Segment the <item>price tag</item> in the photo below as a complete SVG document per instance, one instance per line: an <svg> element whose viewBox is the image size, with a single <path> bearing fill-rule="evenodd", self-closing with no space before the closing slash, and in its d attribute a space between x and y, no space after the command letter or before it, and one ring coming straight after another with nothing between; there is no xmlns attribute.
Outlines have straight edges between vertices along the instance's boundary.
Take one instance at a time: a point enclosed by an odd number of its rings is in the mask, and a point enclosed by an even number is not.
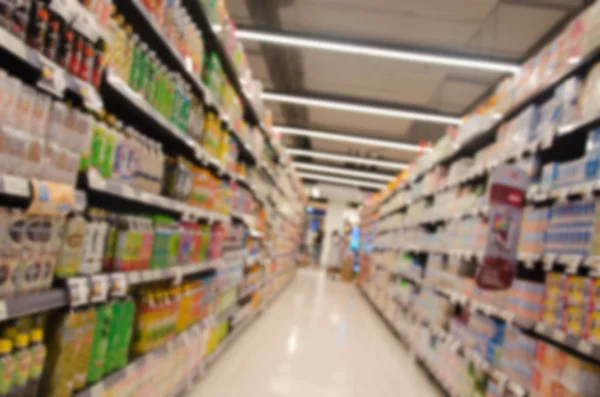
<svg viewBox="0 0 600 397"><path fill-rule="evenodd" d="M96 89L90 84L79 79L75 79L77 91L83 100L84 106L88 109L98 112L100 112L104 107L103 103Z"/></svg>
<svg viewBox="0 0 600 397"><path fill-rule="evenodd" d="M89 295L89 287L88 280L84 277L72 277L67 280L67 285L69 289L70 307L77 307L85 305L88 303Z"/></svg>
<svg viewBox="0 0 600 397"><path fill-rule="evenodd" d="M107 275L94 275L89 278L90 297L89 298L90 302L95 303L104 302L107 300L109 289L109 280Z"/></svg>
<svg viewBox="0 0 600 397"><path fill-rule="evenodd" d="M506 311L502 311L504 312L501 312L502 316L507 323L511 323L514 321L515 315L514 313Z"/></svg>
<svg viewBox="0 0 600 397"><path fill-rule="evenodd" d="M582 263L583 261L583 256L581 255L563 255L562 257L561 255L559 262L564 264L568 267L566 269L568 273L577 273L579 267Z"/></svg>
<svg viewBox="0 0 600 397"><path fill-rule="evenodd" d="M557 255L552 253L548 253L543 255L542 260L544 264L544 268L547 272L548 271L552 270L556 260Z"/></svg>
<svg viewBox="0 0 600 397"><path fill-rule="evenodd" d="M75 15L75 10L78 5L74 0L51 0L48 6L48 8L62 17L66 21L71 22Z"/></svg>
<svg viewBox="0 0 600 397"><path fill-rule="evenodd" d="M89 392L90 396L91 397L101 397L105 395L105 390L104 383L100 382L91 387Z"/></svg>
<svg viewBox="0 0 600 397"><path fill-rule="evenodd" d="M556 329L555 328L552 332L552 338L557 341L562 343L563 342L564 342L566 337L565 333L560 330Z"/></svg>
<svg viewBox="0 0 600 397"><path fill-rule="evenodd" d="M5 174L0 176L0 192L7 195L27 198L31 196L29 180L23 178Z"/></svg>
<svg viewBox="0 0 600 397"><path fill-rule="evenodd" d="M522 397L526 395L526 391L519 385L513 382L508 382L508 386L507 387L509 391L513 394L518 397Z"/></svg>
<svg viewBox="0 0 600 397"><path fill-rule="evenodd" d="M0 301L0 321L6 320L8 317L8 311L7 306L5 301Z"/></svg>
<svg viewBox="0 0 600 397"><path fill-rule="evenodd" d="M141 279L140 274L140 272L138 271L127 272L127 279L130 285L131 284L136 284L140 283Z"/></svg>
<svg viewBox="0 0 600 397"><path fill-rule="evenodd" d="M536 323L535 327L535 331L540 334L546 334L546 324L541 322L537 323Z"/></svg>
<svg viewBox="0 0 600 397"><path fill-rule="evenodd" d="M100 38L100 34L97 22L93 15L84 8L80 3L76 3L78 7L74 7L74 15L73 28L77 31L81 33L89 39L93 44Z"/></svg>
<svg viewBox="0 0 600 397"><path fill-rule="evenodd" d="M542 150L547 149L551 147L553 143L554 139L554 131L548 133L542 138L541 145L540 144Z"/></svg>
<svg viewBox="0 0 600 397"><path fill-rule="evenodd" d="M126 296L127 292L127 279L124 273L114 273L110 275L110 280L111 284L110 289L111 296L116 297L122 297Z"/></svg>
<svg viewBox="0 0 600 397"><path fill-rule="evenodd" d="M62 97L67 85L64 70L59 66L45 57L40 57L40 62L42 71L41 76L37 83L37 86L42 89L59 97Z"/></svg>
<svg viewBox="0 0 600 397"><path fill-rule="evenodd" d="M87 175L89 186L96 190L106 190L107 184L106 179L105 181L96 169L89 169Z"/></svg>
<svg viewBox="0 0 600 397"><path fill-rule="evenodd" d="M585 340L581 340L577 345L577 350L587 355L591 355L593 351L593 346L590 342Z"/></svg>

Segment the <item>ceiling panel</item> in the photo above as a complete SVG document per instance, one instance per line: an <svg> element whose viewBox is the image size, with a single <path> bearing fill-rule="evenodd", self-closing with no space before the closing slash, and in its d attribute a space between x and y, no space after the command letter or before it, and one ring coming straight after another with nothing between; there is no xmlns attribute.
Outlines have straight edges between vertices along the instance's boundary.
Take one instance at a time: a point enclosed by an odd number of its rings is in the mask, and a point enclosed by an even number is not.
<svg viewBox="0 0 600 397"><path fill-rule="evenodd" d="M439 67L423 67L423 65L390 61L377 58L305 49L301 51L304 67L304 86L307 91L313 91L325 94L335 94L389 102L398 102L408 104L421 105L426 103L438 84L443 80L447 68Z"/></svg>
<svg viewBox="0 0 600 397"><path fill-rule="evenodd" d="M385 117L342 111L320 108L310 108L309 115L311 128L342 133L352 135L359 135L384 139L398 139L405 140L405 133L413 121L392 117Z"/></svg>
<svg viewBox="0 0 600 397"><path fill-rule="evenodd" d="M488 22L468 43L468 47L482 53L489 53L501 56L522 59L529 49L566 14L566 10L550 8L546 9L513 4L501 4Z"/></svg>
<svg viewBox="0 0 600 397"><path fill-rule="evenodd" d="M283 28L289 30L304 31L385 43L407 44L431 46L458 47L464 45L476 31L479 25L494 8L497 0L452 0L389 1L383 0L370 1L358 0L303 0L293 2L291 7L281 8L280 12Z"/></svg>

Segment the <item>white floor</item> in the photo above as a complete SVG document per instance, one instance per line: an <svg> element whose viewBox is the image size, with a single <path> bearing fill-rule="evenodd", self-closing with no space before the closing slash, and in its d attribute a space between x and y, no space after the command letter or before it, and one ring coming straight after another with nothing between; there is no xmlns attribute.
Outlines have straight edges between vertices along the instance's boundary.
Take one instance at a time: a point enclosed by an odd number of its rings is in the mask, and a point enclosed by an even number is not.
<svg viewBox="0 0 600 397"><path fill-rule="evenodd" d="M390 332L353 285L327 279L322 271L310 270L299 270L295 280L270 308L241 334L221 356L189 395L196 397L438 397L442 395L409 356L404 348Z"/></svg>

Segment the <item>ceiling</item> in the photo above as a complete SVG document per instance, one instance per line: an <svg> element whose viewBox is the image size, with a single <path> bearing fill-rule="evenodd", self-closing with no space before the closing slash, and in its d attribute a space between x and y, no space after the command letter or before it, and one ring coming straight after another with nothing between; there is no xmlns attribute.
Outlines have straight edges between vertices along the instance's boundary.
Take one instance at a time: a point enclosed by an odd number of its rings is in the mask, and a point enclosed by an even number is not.
<svg viewBox="0 0 600 397"><path fill-rule="evenodd" d="M231 15L240 29L281 32L388 47L447 54L479 57L520 63L547 41L589 2L585 0L274 0L225 0ZM248 41L243 41L255 78L262 80L265 90L304 96L341 99L345 101L424 109L459 116L469 111L502 77L502 73L378 58ZM273 110L275 124L374 138L415 143L437 140L445 133L446 125L313 107L268 102L267 106ZM418 152L335 142L322 139L286 136L282 139L286 146L330 153L358 155L400 162L412 162ZM301 158L295 160L342 166L341 164L323 160ZM373 168L378 173L389 173L393 171Z"/></svg>

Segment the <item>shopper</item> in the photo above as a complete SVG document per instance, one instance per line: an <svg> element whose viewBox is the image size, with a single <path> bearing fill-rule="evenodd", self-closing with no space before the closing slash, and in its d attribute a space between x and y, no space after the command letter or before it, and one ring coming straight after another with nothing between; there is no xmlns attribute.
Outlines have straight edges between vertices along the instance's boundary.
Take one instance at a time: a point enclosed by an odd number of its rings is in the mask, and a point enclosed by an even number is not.
<svg viewBox="0 0 600 397"><path fill-rule="evenodd" d="M313 261L315 266L320 266L320 259L322 250L322 246L324 235L323 229L322 225L320 225L316 233L314 238L313 251Z"/></svg>
<svg viewBox="0 0 600 397"><path fill-rule="evenodd" d="M331 237L330 247L326 264L329 267L334 268L331 270L339 271L341 266L342 258L344 247L344 237L340 234L338 230L334 230Z"/></svg>

